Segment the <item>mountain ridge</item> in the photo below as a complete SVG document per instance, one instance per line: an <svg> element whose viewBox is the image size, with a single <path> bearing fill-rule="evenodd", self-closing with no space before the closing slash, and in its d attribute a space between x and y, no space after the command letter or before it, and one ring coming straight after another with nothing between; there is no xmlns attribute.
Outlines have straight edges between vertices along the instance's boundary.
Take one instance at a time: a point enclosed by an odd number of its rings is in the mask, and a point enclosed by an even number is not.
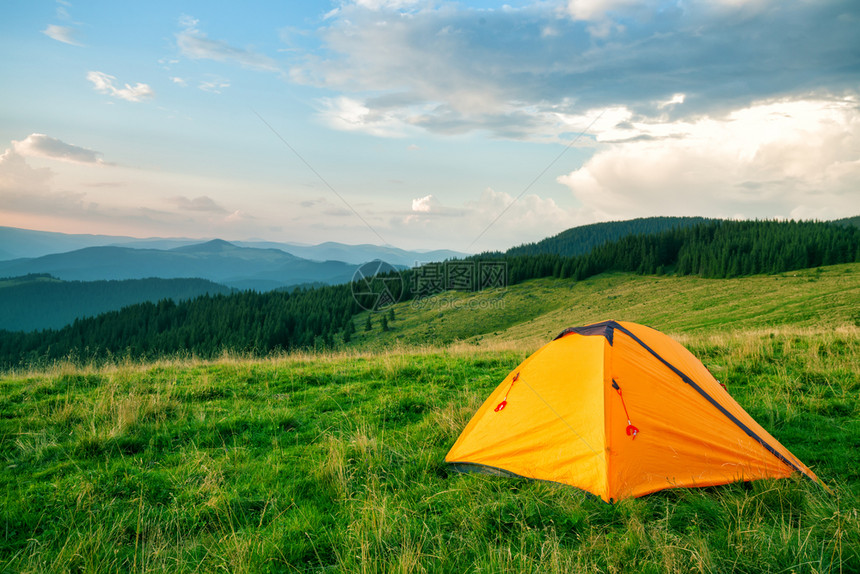
<svg viewBox="0 0 860 574"><path fill-rule="evenodd" d="M79 250L88 247L112 246L139 249L151 249L168 250L215 241L224 241L238 247L247 247L265 249L277 249L300 258L316 261L340 261L351 264L359 264L378 259L400 266L412 266L418 263L463 257L469 254L445 249L421 249L407 250L388 245L358 244L352 245L328 240L317 245L259 240L240 240L176 238L137 238L126 236L71 234L0 226L0 262L25 258L33 258Z"/></svg>
<svg viewBox="0 0 860 574"><path fill-rule="evenodd" d="M678 227L686 227L714 220L702 217L665 217L662 216L603 222L573 227L539 241L520 245L506 250L505 255L531 255L550 254L564 256L584 255L594 248L606 243L618 240L631 235L650 235Z"/></svg>
<svg viewBox="0 0 860 574"><path fill-rule="evenodd" d="M214 240L194 245L165 250L107 246L88 247L66 253L52 254L30 259L18 259L0 262L0 276L20 276L37 273L48 273L60 279L72 281L122 280L155 277L168 279L175 278L201 278L229 286L245 288L257 281L274 288L313 283L341 283L350 281L357 266L337 261L321 262L309 261L275 249L260 249L236 246L223 240Z"/></svg>

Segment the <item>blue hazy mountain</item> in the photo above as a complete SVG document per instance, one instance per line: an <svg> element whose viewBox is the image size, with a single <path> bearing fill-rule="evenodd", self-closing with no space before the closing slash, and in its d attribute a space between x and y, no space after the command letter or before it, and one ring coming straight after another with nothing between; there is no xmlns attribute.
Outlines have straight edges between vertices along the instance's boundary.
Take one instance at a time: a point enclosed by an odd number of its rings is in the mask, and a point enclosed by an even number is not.
<svg viewBox="0 0 860 574"><path fill-rule="evenodd" d="M149 302L155 303L167 299L177 302L192 299L207 294L230 294L234 289L203 279L163 279L157 278L101 281L64 281L48 275L31 275L0 280L0 329L12 331L31 331L51 328L58 329L80 318L94 316L138 303Z"/></svg>
<svg viewBox="0 0 860 574"><path fill-rule="evenodd" d="M165 250L198 244L205 240L184 238L148 238L144 239L122 236L66 234L61 233L29 230L0 226L0 261L22 258L36 258L51 254L64 253L90 247L101 247L106 246ZM359 264L375 260L383 260L393 265L410 267L422 263L462 257L467 254L448 250L405 250L390 246L379 246L367 244L351 245L334 242L327 242L317 245L261 241L232 241L232 245L262 249L277 249L305 259L321 262L328 261L339 261L351 264Z"/></svg>
<svg viewBox="0 0 860 574"><path fill-rule="evenodd" d="M406 250L390 246L381 246L369 244L350 245L336 242L326 242L316 245L305 245L286 243L258 242L248 242L236 241L236 245L252 247L281 249L302 258L318 261L336 260L348 263L359 264L376 260L381 260L395 266L414 267L426 263L443 261L449 259L458 259L466 257L466 253L449 250Z"/></svg>
<svg viewBox="0 0 860 574"><path fill-rule="evenodd" d="M343 283L351 280L357 265L336 261L310 261L277 249L241 247L222 240L213 240L206 242L165 249L138 248L110 246L89 247L64 253L57 253L39 257L0 261L0 277L12 277L33 274L49 274L62 280L79 281L141 279L150 277L167 278L202 278L236 288L265 290L296 285L318 283Z"/></svg>

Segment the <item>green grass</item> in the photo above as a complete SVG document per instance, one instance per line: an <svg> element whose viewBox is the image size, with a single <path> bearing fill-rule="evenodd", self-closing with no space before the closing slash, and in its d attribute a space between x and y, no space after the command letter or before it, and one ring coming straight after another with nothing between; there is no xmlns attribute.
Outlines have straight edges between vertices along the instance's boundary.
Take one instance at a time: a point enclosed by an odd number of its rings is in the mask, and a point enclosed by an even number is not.
<svg viewBox="0 0 860 574"><path fill-rule="evenodd" d="M379 317L374 315L374 327L368 334L364 329L367 312L356 318L353 345L367 349L387 349L395 345L439 345L459 341L483 345L508 341L520 346L527 342L534 349L566 328L609 319L634 321L671 333L764 329L782 325L818 327L860 323L860 264L847 264L775 275L763 275L730 280L667 276L663 277L622 274L601 275L581 282L548 278L476 293L450 292L421 301L400 303L394 306L396 318L388 332L382 332Z"/></svg>
<svg viewBox="0 0 860 574"><path fill-rule="evenodd" d="M0 374L0 572L678 572L860 573L860 333L858 312L860 264L784 275L721 281L612 275L581 282L538 280L497 292L450 294L452 303L415 308L400 303L390 332L363 332L364 317L357 319L356 347L328 354L296 354L260 359L227 356L211 363L179 358L148 364L123 363L99 367L64 364ZM450 473L442 458L485 397L522 359L564 327L609 318L642 322L672 333L709 367L747 411L826 482L832 494L804 479L770 480L708 488L670 490L610 505L570 487L533 481Z"/></svg>
<svg viewBox="0 0 860 574"><path fill-rule="evenodd" d="M483 398L528 353L524 350L419 350L369 354L298 355L259 360L228 358L210 363L167 361L158 364L87 368L58 365L53 371L9 374L0 383L0 571L17 572L726 572L857 572L860 568L860 379L860 331L851 325L837 329L778 328L768 331L682 335L684 343L707 363L747 410L834 489L833 495L804 480L763 481L702 489L678 489L608 505L569 487L530 481L449 473L442 458Z"/></svg>

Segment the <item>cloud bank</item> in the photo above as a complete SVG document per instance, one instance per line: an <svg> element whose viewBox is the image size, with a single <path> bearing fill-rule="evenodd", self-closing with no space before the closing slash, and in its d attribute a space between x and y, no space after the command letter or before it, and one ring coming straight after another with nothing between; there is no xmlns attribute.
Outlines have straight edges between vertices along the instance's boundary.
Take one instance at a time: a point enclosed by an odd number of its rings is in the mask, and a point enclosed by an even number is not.
<svg viewBox="0 0 860 574"><path fill-rule="evenodd" d="M21 141L12 141L12 151L20 156L41 157L75 163L94 164L102 164L101 153L85 148L73 145L43 134L34 133Z"/></svg>
<svg viewBox="0 0 860 574"><path fill-rule="evenodd" d="M598 150L581 168L558 178L559 182L568 186L593 220L646 215L708 215L746 217L785 217L831 219L860 212L860 117L857 99L840 100L786 100L757 103L731 113L724 119L704 117L695 120L664 123L631 121L622 123L602 136L615 142Z"/></svg>
<svg viewBox="0 0 860 574"><path fill-rule="evenodd" d="M856 91L860 66L860 44L855 39L860 6L836 2L789 3L761 0L754 2L645 2L588 0L563 4L539 3L519 9L476 10L445 3L359 2L342 6L319 31L327 49L323 55L310 54L291 72L294 80L338 91L342 96L324 101L320 114L336 127L388 136L397 131L392 126L417 126L436 133L462 133L479 129L503 138L540 139L550 134L563 138L580 125L575 121L589 110L622 107L647 118L660 115L676 93L686 97L671 108L671 117L720 116L763 99L821 92L836 95Z"/></svg>
<svg viewBox="0 0 860 574"><path fill-rule="evenodd" d="M566 212L570 224L645 215L687 214L720 216L833 218L860 211L860 130L860 42L855 40L860 4L832 1L789 3L772 0L734 0L677 2L617 0L571 0L485 10L445 2L349 1L328 15L319 31L326 52L310 54L291 71L292 80L335 92L319 101L318 115L330 128L382 137L416 137L422 132L443 136L476 133L499 139L569 144L585 131L577 146L592 146L595 154L581 167L555 179L570 189L578 206ZM407 220L416 225L444 212L434 196L417 198Z"/></svg>

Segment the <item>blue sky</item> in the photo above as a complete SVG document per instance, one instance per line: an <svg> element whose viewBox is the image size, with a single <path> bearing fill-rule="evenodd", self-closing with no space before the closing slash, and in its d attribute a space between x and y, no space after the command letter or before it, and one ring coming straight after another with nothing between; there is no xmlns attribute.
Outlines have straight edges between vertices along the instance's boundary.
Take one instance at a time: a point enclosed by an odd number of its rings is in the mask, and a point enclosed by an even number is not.
<svg viewBox="0 0 860 574"><path fill-rule="evenodd" d="M860 3L853 1L790 2L762 0L635 2L628 0L586 0L497 3L390 0L327 2L101 2L6 0L0 4L0 122L0 225L62 232L286 241L390 244L405 248L502 249L587 223L657 215L830 219L860 214Z"/></svg>

